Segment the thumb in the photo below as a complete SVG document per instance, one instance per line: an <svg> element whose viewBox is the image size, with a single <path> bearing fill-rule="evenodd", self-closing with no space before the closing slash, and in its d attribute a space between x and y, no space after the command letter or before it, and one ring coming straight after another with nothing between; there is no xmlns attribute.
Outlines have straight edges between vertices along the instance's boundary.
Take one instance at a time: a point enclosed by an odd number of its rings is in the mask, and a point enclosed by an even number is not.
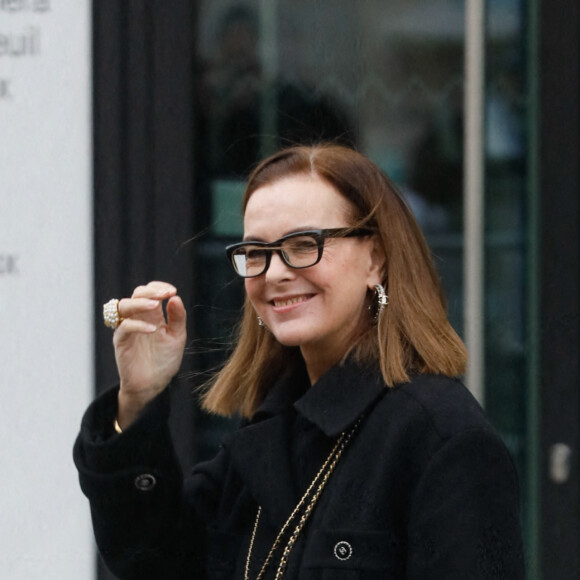
<svg viewBox="0 0 580 580"><path fill-rule="evenodd" d="M174 296L168 300L166 312L167 312L167 321L168 331L173 334L178 334L185 331L185 325L187 316L183 302L179 296Z"/></svg>

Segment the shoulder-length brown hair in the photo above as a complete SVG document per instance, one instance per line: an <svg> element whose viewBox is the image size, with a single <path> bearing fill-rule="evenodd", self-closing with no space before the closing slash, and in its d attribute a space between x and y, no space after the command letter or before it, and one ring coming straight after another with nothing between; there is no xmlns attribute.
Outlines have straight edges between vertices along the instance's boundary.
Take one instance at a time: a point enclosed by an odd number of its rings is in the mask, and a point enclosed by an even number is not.
<svg viewBox="0 0 580 580"><path fill-rule="evenodd" d="M375 228L379 248L384 254L383 284L388 295L389 303L376 326L372 326L357 340L348 353L363 363L379 362L386 386L407 382L411 374L430 373L457 376L465 371L467 356L464 344L448 322L444 294L427 245L418 224L393 184L372 161L352 149L332 144L320 144L312 146L297 146L282 150L260 163L250 175L243 200L243 212L253 191L286 177L303 174L317 176L330 184L350 202L354 211L353 224ZM258 325L255 311L246 297L235 349L203 398L204 409L227 416L238 412L245 417L250 417L260 404L273 380L298 356L296 348L282 346L267 329Z"/></svg>

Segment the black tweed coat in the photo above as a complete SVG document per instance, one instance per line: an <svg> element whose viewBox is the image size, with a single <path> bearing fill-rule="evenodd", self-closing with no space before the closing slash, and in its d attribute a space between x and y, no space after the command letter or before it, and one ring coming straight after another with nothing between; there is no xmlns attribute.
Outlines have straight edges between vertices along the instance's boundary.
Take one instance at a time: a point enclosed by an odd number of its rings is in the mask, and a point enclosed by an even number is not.
<svg viewBox="0 0 580 580"><path fill-rule="evenodd" d="M263 510L255 535L249 577L254 579L276 535L330 452L338 436L363 416L361 425L346 448L289 558L285 579L318 580L465 580L522 579L525 575L519 519L518 481L513 463L502 441L490 426L476 401L459 381L440 376L422 375L392 389L386 388L378 371L348 363L332 368L310 389L304 368L295 369L279 380L272 388L256 415L226 440L215 459L199 465L184 479L174 454L168 427L169 397L166 391L150 404L140 419L119 436L111 429L116 412L116 389L95 400L86 413L73 451L82 489L90 501L95 534L102 557L119 579L243 579L250 541L258 506ZM273 578L281 553L276 552L264 578Z"/></svg>

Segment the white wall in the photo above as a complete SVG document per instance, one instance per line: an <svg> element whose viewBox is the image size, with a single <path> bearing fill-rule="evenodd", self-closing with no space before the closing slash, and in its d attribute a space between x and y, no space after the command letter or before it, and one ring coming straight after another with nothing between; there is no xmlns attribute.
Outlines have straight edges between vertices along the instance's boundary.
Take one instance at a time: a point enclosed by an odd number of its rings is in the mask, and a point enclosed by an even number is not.
<svg viewBox="0 0 580 580"><path fill-rule="evenodd" d="M94 552L87 504L79 489L70 453L83 409L92 396L93 369L91 321L92 311L91 72L90 0L0 0L0 578L8 580L88 580L94 577Z"/></svg>

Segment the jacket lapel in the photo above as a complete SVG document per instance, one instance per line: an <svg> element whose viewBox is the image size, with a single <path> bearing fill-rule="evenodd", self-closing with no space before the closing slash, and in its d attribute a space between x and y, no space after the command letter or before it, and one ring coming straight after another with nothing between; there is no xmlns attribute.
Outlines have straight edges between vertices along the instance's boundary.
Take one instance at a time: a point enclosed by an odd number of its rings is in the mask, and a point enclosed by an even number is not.
<svg viewBox="0 0 580 580"><path fill-rule="evenodd" d="M327 437L336 438L370 408L378 398L387 392L378 369L363 367L348 361L331 369L311 388L304 367L296 368L280 379L273 387L249 424L237 432L228 445L234 466L258 505L262 507L263 515L275 529L280 529L300 499L302 491L297 489L292 471L292 456L291 425L297 411L317 427ZM319 460L321 465L326 456L321 456Z"/></svg>
<svg viewBox="0 0 580 580"><path fill-rule="evenodd" d="M299 499L292 475L290 450L287 439L288 431L286 415L279 415L250 425L240 431L232 443L230 450L234 466L258 505L262 507L263 517L267 517L271 524L276 528L280 528L289 516Z"/></svg>
<svg viewBox="0 0 580 580"><path fill-rule="evenodd" d="M307 373L303 364L298 364L279 379L272 387L250 423L236 433L229 446L233 464L255 500L262 508L263 514L275 528L279 528L287 519L299 499L292 472L292 464L290 434L290 423L295 412L291 406L310 386Z"/></svg>

